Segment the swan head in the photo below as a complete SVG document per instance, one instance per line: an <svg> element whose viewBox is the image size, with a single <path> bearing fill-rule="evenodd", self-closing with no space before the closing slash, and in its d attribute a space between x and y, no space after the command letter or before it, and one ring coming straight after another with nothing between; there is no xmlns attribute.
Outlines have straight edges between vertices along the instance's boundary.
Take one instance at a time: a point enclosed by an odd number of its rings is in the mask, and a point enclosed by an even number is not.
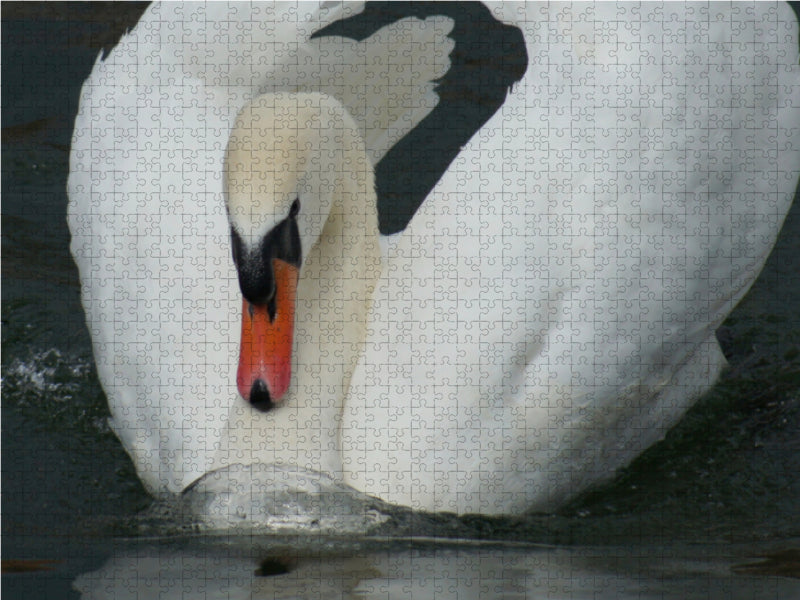
<svg viewBox="0 0 800 600"><path fill-rule="evenodd" d="M299 276L305 259L320 236L334 201L335 181L330 175L342 169L342 142L336 129L353 122L337 101L323 94L276 93L260 96L244 107L236 118L225 155L226 205L230 225L233 258L243 299L241 344L237 378L238 392L257 409L269 410L282 399L290 384L296 295Z"/></svg>

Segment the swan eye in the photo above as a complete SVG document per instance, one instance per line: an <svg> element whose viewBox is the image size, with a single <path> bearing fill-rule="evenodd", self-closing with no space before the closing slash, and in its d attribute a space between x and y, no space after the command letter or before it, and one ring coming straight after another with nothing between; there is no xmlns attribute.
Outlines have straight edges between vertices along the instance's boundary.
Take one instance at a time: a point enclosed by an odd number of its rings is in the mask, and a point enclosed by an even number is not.
<svg viewBox="0 0 800 600"><path fill-rule="evenodd" d="M289 217L291 219L295 218L299 212L300 208L300 204L299 199L295 199L292 204L290 208Z"/></svg>

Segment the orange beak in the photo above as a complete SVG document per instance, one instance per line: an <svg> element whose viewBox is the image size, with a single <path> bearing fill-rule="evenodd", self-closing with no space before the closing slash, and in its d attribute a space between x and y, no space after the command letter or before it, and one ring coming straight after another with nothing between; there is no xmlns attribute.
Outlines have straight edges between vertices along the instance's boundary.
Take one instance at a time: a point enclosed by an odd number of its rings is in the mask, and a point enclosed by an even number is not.
<svg viewBox="0 0 800 600"><path fill-rule="evenodd" d="M272 259L276 286L275 297L275 316L271 319L266 305L251 305L247 300L243 300L242 330L239 363L237 373L237 388L244 399L250 400L252 390L259 380L266 385L270 401L274 403L278 402L288 389L291 378L291 356L292 352L296 294L299 271L297 267L278 259Z"/></svg>

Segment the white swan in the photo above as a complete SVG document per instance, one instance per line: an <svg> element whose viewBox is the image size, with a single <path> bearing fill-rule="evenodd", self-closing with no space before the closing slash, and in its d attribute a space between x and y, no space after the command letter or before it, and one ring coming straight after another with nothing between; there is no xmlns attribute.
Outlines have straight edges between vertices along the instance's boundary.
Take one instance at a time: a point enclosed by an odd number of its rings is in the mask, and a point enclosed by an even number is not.
<svg viewBox="0 0 800 600"><path fill-rule="evenodd" d="M263 4L154 4L104 61L99 59L83 89L71 153L69 224L99 376L108 396L114 428L152 493L175 493L211 470L237 463L274 463L321 471L370 495L415 508L491 514L550 509L612 473L662 436L714 381L725 363L713 332L755 280L777 236L797 184L800 147L790 136L800 125L797 21L787 5L660 6L472 4L463 19L455 6ZM269 354L247 344L248 335L261 335L294 293L295 318L281 314ZM408 200L411 210L425 199L407 226L393 203ZM382 231L396 233L378 252L376 201ZM231 230L239 268L232 260Z"/></svg>

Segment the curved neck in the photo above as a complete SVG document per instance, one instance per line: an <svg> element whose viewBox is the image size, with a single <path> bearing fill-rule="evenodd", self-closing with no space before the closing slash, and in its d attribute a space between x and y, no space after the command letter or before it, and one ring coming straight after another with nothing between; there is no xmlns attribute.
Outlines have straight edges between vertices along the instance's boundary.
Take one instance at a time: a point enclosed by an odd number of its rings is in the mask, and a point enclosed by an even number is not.
<svg viewBox="0 0 800 600"><path fill-rule="evenodd" d="M378 220L373 168L367 154L365 144L350 116L343 110L341 122L336 121L336 129L328 136L336 138L337 151L327 152L329 160L320 162L320 168L307 171L307 188L314 190L331 190L330 211L319 237L305 258L300 277L297 322L299 328L304 328L302 302L310 308L304 315L312 321L305 329L316 339L298 349L301 363L326 365L340 374L341 387L337 404L340 411L350 386L350 380L366 339L366 327L374 289L383 267L378 238Z"/></svg>
<svg viewBox="0 0 800 600"><path fill-rule="evenodd" d="M281 93L260 95L240 111L231 134L226 155L227 201L231 224L252 249L261 243L265 234L291 214L295 215L299 232L302 258L297 294L296 335L303 336L303 325L307 323L304 339L312 340L314 344L295 345L297 358L304 363L317 352L314 348L341 345L342 349L334 353L344 368L356 362L364 338L373 289L382 269L378 235L377 202L373 169L357 126L345 108L333 97L319 93ZM348 383L353 368L345 368L343 385ZM324 351L317 358L322 359L328 356Z"/></svg>
<svg viewBox="0 0 800 600"><path fill-rule="evenodd" d="M246 149L239 164L235 162L238 157L230 153L229 165L245 165L240 185L234 189L245 200L273 212L275 220L290 210L288 202L299 196L301 209L297 216L299 229L312 241L304 245L296 293L292 381L279 406L267 412L256 412L244 399L233 402L214 462L214 469L234 462L295 463L299 468L332 473L342 472L339 426L354 369L365 347L367 323L371 308L373 291L382 272L382 258L378 241L378 223L373 171L364 144L352 119L336 100L320 94L284 94L279 98L262 96L264 105L289 107L286 112L272 111L267 131L292 130L294 137L288 152L284 152L287 135L274 137L285 142L280 151L276 143L267 146L267 159L258 144L236 146ZM268 165L280 158L285 164L288 155L294 162L260 188L266 178L248 168L253 164ZM264 189L272 192L269 206L256 196ZM298 424L306 424L314 435Z"/></svg>

